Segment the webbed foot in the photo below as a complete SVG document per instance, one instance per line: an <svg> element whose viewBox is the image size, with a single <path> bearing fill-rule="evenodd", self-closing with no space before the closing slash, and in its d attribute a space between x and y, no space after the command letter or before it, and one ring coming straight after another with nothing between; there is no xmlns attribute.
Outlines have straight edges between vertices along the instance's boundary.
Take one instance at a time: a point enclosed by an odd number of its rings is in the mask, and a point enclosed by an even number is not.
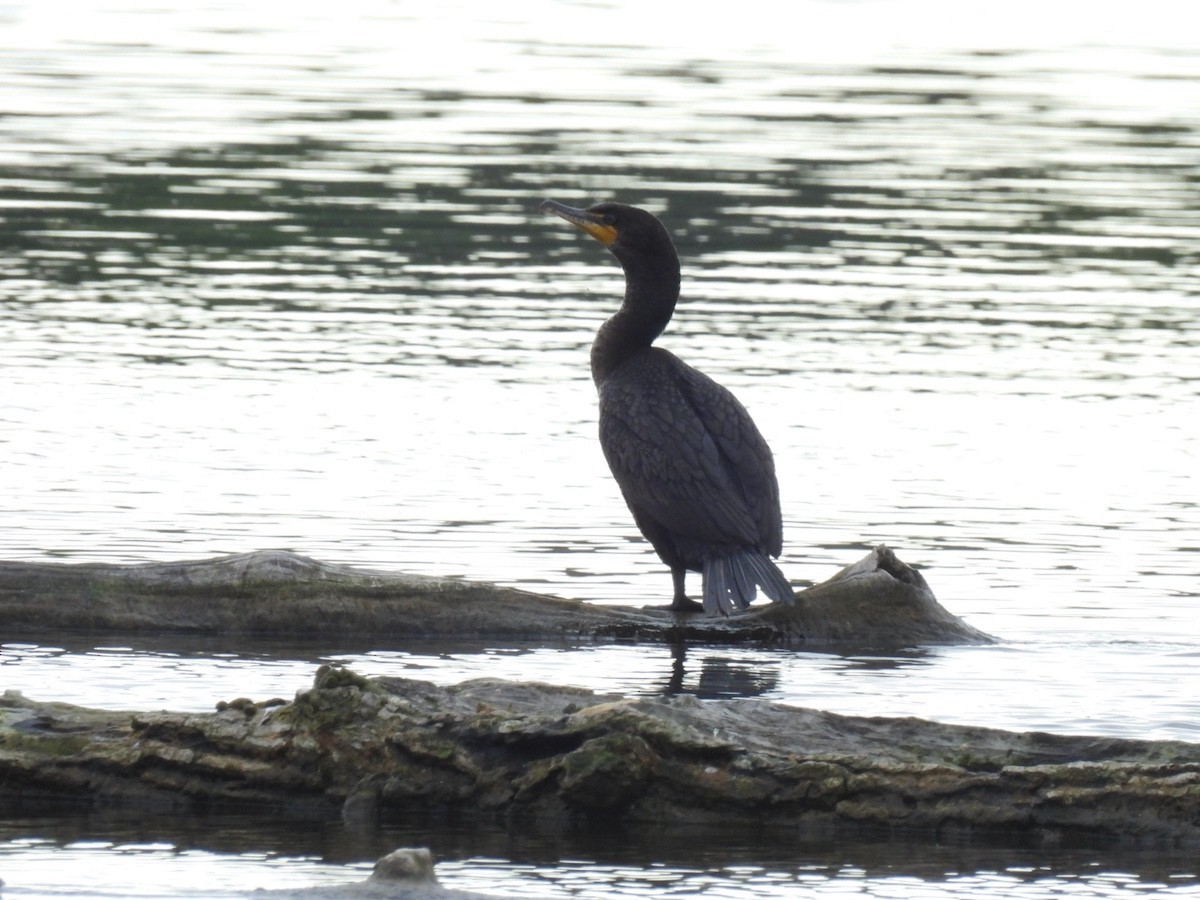
<svg viewBox="0 0 1200 900"><path fill-rule="evenodd" d="M676 595L668 609L671 611L681 613L702 613L704 610L703 604L689 598L685 595Z"/></svg>

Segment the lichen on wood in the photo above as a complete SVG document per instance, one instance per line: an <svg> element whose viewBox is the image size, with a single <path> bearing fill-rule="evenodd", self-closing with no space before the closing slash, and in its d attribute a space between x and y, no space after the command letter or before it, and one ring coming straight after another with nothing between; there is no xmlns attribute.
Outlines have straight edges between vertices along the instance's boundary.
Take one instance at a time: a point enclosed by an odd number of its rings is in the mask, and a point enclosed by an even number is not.
<svg viewBox="0 0 1200 900"><path fill-rule="evenodd" d="M479 680L448 687L398 678L367 679L347 670L324 667L312 687L288 703L227 705L216 713L108 712L30 700L12 691L0 696L0 804L69 798L92 805L119 804L188 811L257 808L287 814L324 808L359 823L422 810L500 822L525 821L553 827L669 824L770 825L801 829L897 829L938 835L1003 831L1046 835L1073 833L1171 843L1200 841L1200 745L1010 732L905 719L851 717L750 699L708 704L689 697L625 699L573 688Z"/></svg>

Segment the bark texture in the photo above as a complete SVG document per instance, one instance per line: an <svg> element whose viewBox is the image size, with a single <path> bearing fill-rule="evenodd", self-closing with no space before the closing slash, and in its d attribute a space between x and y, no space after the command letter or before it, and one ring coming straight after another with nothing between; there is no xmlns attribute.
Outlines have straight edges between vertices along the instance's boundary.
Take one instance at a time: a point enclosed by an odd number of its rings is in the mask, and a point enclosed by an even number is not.
<svg viewBox="0 0 1200 900"><path fill-rule="evenodd" d="M682 641L721 643L749 641L794 645L852 644L864 647L895 647L919 644L988 642L991 638L942 608L919 572L901 562L889 548L881 546L821 584L797 593L795 605L763 604L729 618L674 614L664 609L639 609L573 601L486 584L330 565L282 551L264 551L191 562L135 565L0 562L0 631L33 633L48 631L218 633L224 635L376 635L389 638L474 637L498 639Z"/></svg>
<svg viewBox="0 0 1200 900"><path fill-rule="evenodd" d="M1069 833L1174 843L1200 840L1200 745L1007 732L905 719L859 718L747 699L706 704L693 698L625 699L569 688L478 679L448 688L406 679L366 679L346 669L323 668L314 686L287 703L234 701L209 714L109 712L34 701L12 691L0 696L0 808L70 798L92 805L118 804L179 811L267 808L283 816L337 808L348 821L368 823L419 811L534 823L555 827L627 824L775 825L807 830L887 828L946 835L1004 830L1054 838Z"/></svg>

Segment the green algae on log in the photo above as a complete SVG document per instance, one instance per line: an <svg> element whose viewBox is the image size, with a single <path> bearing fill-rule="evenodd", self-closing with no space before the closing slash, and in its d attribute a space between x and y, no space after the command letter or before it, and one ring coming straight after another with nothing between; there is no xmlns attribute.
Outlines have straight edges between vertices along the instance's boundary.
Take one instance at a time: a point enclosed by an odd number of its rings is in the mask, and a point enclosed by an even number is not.
<svg viewBox="0 0 1200 900"><path fill-rule="evenodd" d="M875 828L910 830L940 836L1006 831L1048 838L1103 836L1162 843L1200 842L1200 744L1009 732L904 719L850 717L749 699L707 704L686 696L626 699L570 688L479 679L450 687L397 678L367 679L343 669L323 667L314 686L289 702L227 704L217 713L107 712L30 700L13 691L0 696L0 807L63 801L196 812L257 808L281 816L336 812L357 823L416 813L466 815L481 821L524 822L557 828L594 823L655 827L684 823L828 830Z"/></svg>
<svg viewBox="0 0 1200 900"><path fill-rule="evenodd" d="M866 647L892 647L942 643L984 643L991 638L942 608L920 573L900 561L890 549L881 545L825 582L797 593L795 605L759 604L728 618L674 614L664 609L611 606L556 598L484 583L427 577L327 564L281 551L264 551L189 562L132 565L0 562L0 627L5 633L73 630L128 632L144 631L290 636L375 635L388 638L471 637L498 639L681 641L720 643L751 641L792 645L851 644Z"/></svg>

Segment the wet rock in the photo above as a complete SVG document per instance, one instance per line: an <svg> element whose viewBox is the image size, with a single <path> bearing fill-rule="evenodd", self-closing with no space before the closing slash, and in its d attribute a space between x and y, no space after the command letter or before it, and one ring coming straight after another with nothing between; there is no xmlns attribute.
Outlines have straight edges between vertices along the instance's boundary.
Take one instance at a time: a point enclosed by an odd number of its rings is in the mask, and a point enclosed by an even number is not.
<svg viewBox="0 0 1200 900"><path fill-rule="evenodd" d="M375 898L397 900L485 900L489 895L441 888L435 873L432 853L426 848L399 848L376 861L373 872L365 882L300 889L255 891L247 897L265 897L271 900L353 900L357 898Z"/></svg>
<svg viewBox="0 0 1200 900"><path fill-rule="evenodd" d="M73 630L217 633L224 635L371 635L391 638L441 637L528 640L612 640L725 643L751 641L793 646L840 644L879 648L920 644L988 642L989 637L942 608L920 573L900 561L890 549L881 546L825 582L797 593L795 605L761 604L726 619L572 601L480 583L433 578L331 565L280 551L266 551L191 562L143 565L0 563L0 628L7 633Z"/></svg>
<svg viewBox="0 0 1200 900"><path fill-rule="evenodd" d="M437 884L432 855L428 848L399 848L376 861L368 881L416 884Z"/></svg>
<svg viewBox="0 0 1200 900"><path fill-rule="evenodd" d="M731 829L769 825L811 831L880 829L933 836L1006 832L1047 839L1067 834L1162 843L1200 843L1200 745L998 731L905 719L851 717L754 700L706 703L687 697L627 699L568 688L480 679L449 687L398 678L368 679L342 669L328 668L288 705L209 713L117 713L32 701L13 691L0 696L0 805L72 798L93 806L118 805L181 811L266 809L281 817L342 812L348 820L367 825L394 816L450 814L496 823L533 823L551 829L620 824L655 828L690 822Z"/></svg>

